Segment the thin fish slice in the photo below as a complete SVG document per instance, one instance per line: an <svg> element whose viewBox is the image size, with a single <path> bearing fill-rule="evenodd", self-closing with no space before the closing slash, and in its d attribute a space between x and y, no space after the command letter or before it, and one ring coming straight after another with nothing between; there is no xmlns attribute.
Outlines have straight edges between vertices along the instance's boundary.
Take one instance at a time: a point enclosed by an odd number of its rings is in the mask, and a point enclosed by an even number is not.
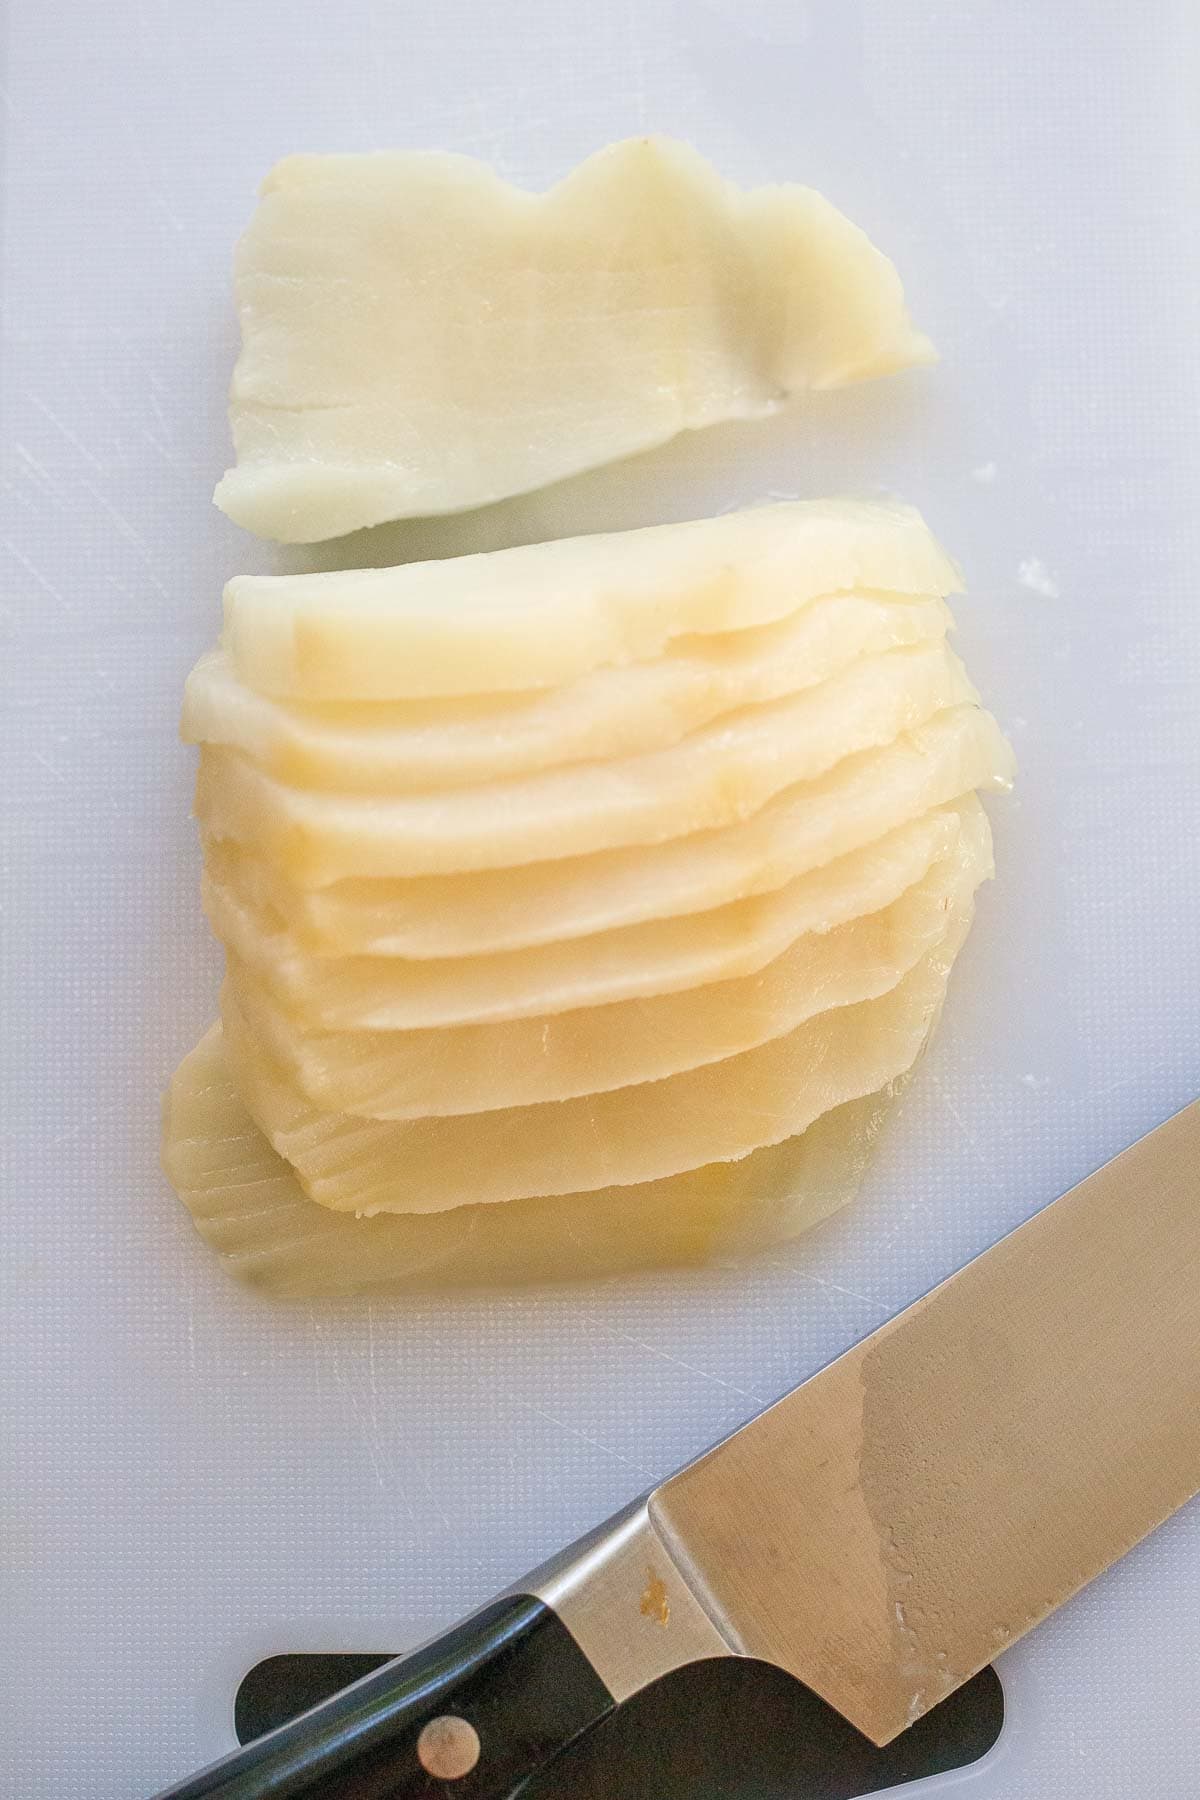
<svg viewBox="0 0 1200 1800"><path fill-rule="evenodd" d="M810 501L783 503L698 521L555 541L383 569L234 579L226 586L224 644L242 681L263 693L300 700L391 700L532 690L564 683L602 665L648 661L680 636L744 630L786 617L819 596L868 590L899 595L946 595L961 586L957 572L915 510L892 502Z"/></svg>
<svg viewBox="0 0 1200 1800"><path fill-rule="evenodd" d="M298 952L285 934L268 934L208 882L204 899L214 926L238 963L247 964L303 1023L335 1031L369 1029L407 1031L536 1017L678 991L757 972L805 932L821 932L891 903L953 845L959 830L958 812L934 810L873 844L801 877L776 892L703 913L627 927L581 939L488 956L419 961L390 958L312 959Z"/></svg>
<svg viewBox="0 0 1200 1800"><path fill-rule="evenodd" d="M719 907L744 896L774 891L794 878L881 837L905 821L978 787L1002 792L1011 785L1014 758L994 719L971 704L947 710L886 748L850 757L818 781L787 790L743 824L646 849L627 849L472 875L342 882L323 890L304 890L285 880L255 850L203 834L209 884L258 918L264 931L286 928L299 951L313 956L400 956L418 960L500 953Z"/></svg>
<svg viewBox="0 0 1200 1800"><path fill-rule="evenodd" d="M819 778L844 757L891 742L946 708L978 698L956 656L941 642L864 659L809 691L728 715L662 751L548 771L511 782L398 798L320 793L283 786L237 753L204 746L196 794L196 812L207 831L253 845L290 880L302 886L325 886L342 879L385 878L471 872L583 855L629 845L652 845L733 824L755 813L784 788Z"/></svg>
<svg viewBox="0 0 1200 1800"><path fill-rule="evenodd" d="M226 991L223 1021L232 1070L248 1109L275 1149L291 1163L310 1198L341 1212L423 1212L652 1181L712 1162L733 1160L797 1134L834 1106L877 1090L911 1066L941 1004L948 973L968 922L965 910L949 914L944 941L885 997L824 1013L787 1036L730 1059L659 1081L580 1099L453 1118L383 1123L318 1112L267 1062Z"/></svg>
<svg viewBox="0 0 1200 1800"><path fill-rule="evenodd" d="M401 793L493 781L578 762L663 748L725 713L814 686L863 656L943 638L952 620L942 599L862 594L822 596L778 623L717 636L679 638L666 655L648 662L596 669L561 687L521 694L350 704L287 703L257 693L240 681L228 653L218 649L203 656L187 681L182 727L184 740L240 750L276 780L302 788Z"/></svg>
<svg viewBox="0 0 1200 1800"><path fill-rule="evenodd" d="M990 869L986 822L977 808L977 843L968 832L923 878L888 906L822 933L806 933L758 974L672 994L497 1025L403 1032L324 1032L303 1028L245 969L231 965L229 979L236 1003L253 1036L307 1101L319 1109L387 1120L450 1116L571 1098L656 1080L735 1055L789 1032L819 1013L875 997L891 989L941 938L955 890L973 891L982 869Z"/></svg>
<svg viewBox="0 0 1200 1800"><path fill-rule="evenodd" d="M500 1286L595 1279L647 1267L700 1264L719 1256L738 1255L797 1236L849 1201L856 1191L893 1094L890 1089L834 1108L798 1137L733 1163L717 1164L657 1183L427 1214L385 1214L362 1220L315 1205L304 1193L291 1167L272 1149L246 1111L230 1073L219 1025L180 1063L164 1103L163 1166L199 1233L230 1273L261 1291L297 1298L384 1291Z"/></svg>
<svg viewBox="0 0 1200 1800"><path fill-rule="evenodd" d="M664 442L684 429L770 413L791 393L861 380L934 359L931 345L910 323L896 269L863 233L817 192L791 183L742 192L686 143L641 135L597 152L544 194L519 190L476 159L434 151L288 157L271 171L237 257L237 294L243 341L229 402L238 462L217 487L216 503L250 530L289 541L323 540L388 519L474 508Z"/></svg>

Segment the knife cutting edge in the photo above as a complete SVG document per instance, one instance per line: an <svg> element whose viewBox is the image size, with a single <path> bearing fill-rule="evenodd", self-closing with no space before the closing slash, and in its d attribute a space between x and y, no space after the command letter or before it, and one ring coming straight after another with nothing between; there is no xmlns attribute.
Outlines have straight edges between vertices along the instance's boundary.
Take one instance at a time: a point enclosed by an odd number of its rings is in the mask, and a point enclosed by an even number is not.
<svg viewBox="0 0 1200 1800"><path fill-rule="evenodd" d="M450 1795L500 1800L624 1700L667 1672L707 1657L754 1656L780 1666L807 1684L877 1744L885 1744L1070 1597L1200 1490L1200 1102L1196 1100L721 1443L432 1645L382 1667L324 1703L159 1797L163 1800Z"/></svg>

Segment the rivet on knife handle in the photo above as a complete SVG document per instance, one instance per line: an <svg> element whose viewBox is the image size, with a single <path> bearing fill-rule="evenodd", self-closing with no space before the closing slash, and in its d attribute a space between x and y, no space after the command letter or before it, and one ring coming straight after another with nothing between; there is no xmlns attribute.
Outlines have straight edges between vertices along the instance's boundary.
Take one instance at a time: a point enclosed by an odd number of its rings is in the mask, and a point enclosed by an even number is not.
<svg viewBox="0 0 1200 1800"><path fill-rule="evenodd" d="M351 1800L386 1794L389 1800L445 1800L450 1793L465 1800L507 1800L522 1781L613 1708L613 1698L558 1617L535 1595L515 1595L499 1600L416 1654L390 1662L311 1710L160 1796L160 1800Z"/></svg>

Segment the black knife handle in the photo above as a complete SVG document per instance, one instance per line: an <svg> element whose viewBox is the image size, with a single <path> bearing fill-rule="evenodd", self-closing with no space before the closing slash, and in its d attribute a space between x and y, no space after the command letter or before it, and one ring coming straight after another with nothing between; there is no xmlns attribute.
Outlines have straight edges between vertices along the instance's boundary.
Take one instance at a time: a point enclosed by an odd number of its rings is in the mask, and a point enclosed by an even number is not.
<svg viewBox="0 0 1200 1800"><path fill-rule="evenodd" d="M523 1595L499 1600L413 1655L390 1662L306 1713L158 1796L162 1800L382 1800L507 1800L528 1777L614 1707L613 1698L556 1614L539 1599ZM453 1773L458 1749L468 1761L477 1739L479 1756L467 1773ZM421 1737L434 1720L448 1722Z"/></svg>

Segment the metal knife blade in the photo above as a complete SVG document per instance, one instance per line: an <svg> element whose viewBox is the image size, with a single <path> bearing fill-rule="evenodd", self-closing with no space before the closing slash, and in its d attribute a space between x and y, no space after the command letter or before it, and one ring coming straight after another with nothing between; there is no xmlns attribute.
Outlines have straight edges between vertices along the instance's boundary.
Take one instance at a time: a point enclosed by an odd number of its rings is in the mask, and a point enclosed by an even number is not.
<svg viewBox="0 0 1200 1800"><path fill-rule="evenodd" d="M1196 1102L1098 1171L658 1490L649 1499L650 1520L706 1612L730 1644L789 1669L882 1745L1097 1575L1200 1489L1200 1102Z"/></svg>

